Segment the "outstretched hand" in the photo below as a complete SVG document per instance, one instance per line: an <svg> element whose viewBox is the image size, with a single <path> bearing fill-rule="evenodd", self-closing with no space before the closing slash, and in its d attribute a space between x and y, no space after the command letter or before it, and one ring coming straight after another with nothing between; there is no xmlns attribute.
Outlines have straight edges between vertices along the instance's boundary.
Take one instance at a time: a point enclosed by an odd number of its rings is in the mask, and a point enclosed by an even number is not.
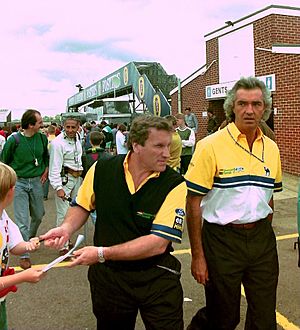
<svg viewBox="0 0 300 330"><path fill-rule="evenodd" d="M44 240L44 245L51 248L59 249L63 248L64 244L70 239L70 234L62 227L57 227L50 230L46 233L42 235L38 236L40 240Z"/></svg>
<svg viewBox="0 0 300 330"><path fill-rule="evenodd" d="M72 261L68 266L71 267L78 265L91 265L96 263L99 262L98 255L98 248L94 246L87 246L75 251L74 250L73 257L75 257Z"/></svg>
<svg viewBox="0 0 300 330"><path fill-rule="evenodd" d="M30 268L21 272L20 275L22 275L22 282L35 283L39 282L46 274L41 270L43 269L35 268Z"/></svg>
<svg viewBox="0 0 300 330"><path fill-rule="evenodd" d="M39 249L40 245L40 241L39 237L35 237L31 238L28 242L27 241L25 247L26 251L28 251L32 252L38 249Z"/></svg>

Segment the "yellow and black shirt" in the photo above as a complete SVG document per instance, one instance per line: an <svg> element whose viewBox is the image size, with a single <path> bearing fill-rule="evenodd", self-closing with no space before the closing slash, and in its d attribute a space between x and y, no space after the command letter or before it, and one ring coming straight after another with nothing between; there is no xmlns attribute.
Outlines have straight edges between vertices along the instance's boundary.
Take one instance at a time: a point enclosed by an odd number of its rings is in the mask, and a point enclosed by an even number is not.
<svg viewBox="0 0 300 330"><path fill-rule="evenodd" d="M174 242L181 242L185 213L186 184L181 176L169 167L163 172L154 172L142 182L140 186L135 189L133 180L128 168L128 155L119 155L103 161L99 161L90 168L80 189L76 199L76 203L85 209L89 211L96 209L97 213L97 217L94 240L95 246L110 246L129 241L144 235L153 234Z"/></svg>
<svg viewBox="0 0 300 330"><path fill-rule="evenodd" d="M269 204L273 191L282 191L282 182L281 165L279 151L275 142L263 135L259 127L257 137L253 144L251 153L245 135L240 132L234 123L230 123L227 127L213 134L198 142L188 171L185 176L187 183L188 191L205 196L203 197L201 205L203 218L209 222L224 225L228 223L247 223L256 221L265 218L269 214L273 212Z"/></svg>

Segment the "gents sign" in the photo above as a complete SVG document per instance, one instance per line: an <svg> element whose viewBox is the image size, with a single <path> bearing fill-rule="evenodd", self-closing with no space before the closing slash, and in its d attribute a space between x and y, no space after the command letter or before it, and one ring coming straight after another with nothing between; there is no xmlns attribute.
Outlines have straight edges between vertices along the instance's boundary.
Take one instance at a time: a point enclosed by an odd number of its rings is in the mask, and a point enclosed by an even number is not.
<svg viewBox="0 0 300 330"><path fill-rule="evenodd" d="M206 86L206 99L225 98L227 94L227 93L233 86L235 82L234 80L233 82L229 82L225 83Z"/></svg>
<svg viewBox="0 0 300 330"><path fill-rule="evenodd" d="M212 99L225 98L227 94L228 91L233 87L236 82L237 81L233 81L229 82L206 86L205 95L206 93L206 99ZM271 91L275 91L276 89L275 78L275 74L270 74L272 75L261 76L256 78L264 82L267 88Z"/></svg>

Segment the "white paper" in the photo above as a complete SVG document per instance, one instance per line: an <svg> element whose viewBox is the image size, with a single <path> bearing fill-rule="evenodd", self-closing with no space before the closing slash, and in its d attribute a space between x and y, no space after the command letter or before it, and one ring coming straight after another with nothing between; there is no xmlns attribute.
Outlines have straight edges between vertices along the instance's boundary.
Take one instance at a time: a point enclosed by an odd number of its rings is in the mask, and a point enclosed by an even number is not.
<svg viewBox="0 0 300 330"><path fill-rule="evenodd" d="M84 235L80 235L82 234L78 235L77 239L74 246L69 252L62 256L60 256L47 265L43 268L43 272L47 272L50 269L55 265L59 263L65 259L71 256L72 254L78 246L82 243L84 239Z"/></svg>

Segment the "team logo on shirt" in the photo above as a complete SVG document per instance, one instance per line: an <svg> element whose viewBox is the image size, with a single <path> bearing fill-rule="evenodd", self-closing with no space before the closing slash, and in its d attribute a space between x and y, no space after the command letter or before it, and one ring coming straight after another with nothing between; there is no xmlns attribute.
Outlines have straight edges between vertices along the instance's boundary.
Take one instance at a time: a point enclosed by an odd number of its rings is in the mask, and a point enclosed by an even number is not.
<svg viewBox="0 0 300 330"><path fill-rule="evenodd" d="M245 168L241 166L238 167L237 167L226 169L220 169L219 171L219 175L231 175L235 173L237 173L244 172Z"/></svg>
<svg viewBox="0 0 300 330"><path fill-rule="evenodd" d="M155 217L155 215L153 214L147 213L142 211L138 211L136 214L141 217L149 220L153 220Z"/></svg>
<svg viewBox="0 0 300 330"><path fill-rule="evenodd" d="M265 176L270 176L270 169L269 168L264 166L265 174Z"/></svg>

